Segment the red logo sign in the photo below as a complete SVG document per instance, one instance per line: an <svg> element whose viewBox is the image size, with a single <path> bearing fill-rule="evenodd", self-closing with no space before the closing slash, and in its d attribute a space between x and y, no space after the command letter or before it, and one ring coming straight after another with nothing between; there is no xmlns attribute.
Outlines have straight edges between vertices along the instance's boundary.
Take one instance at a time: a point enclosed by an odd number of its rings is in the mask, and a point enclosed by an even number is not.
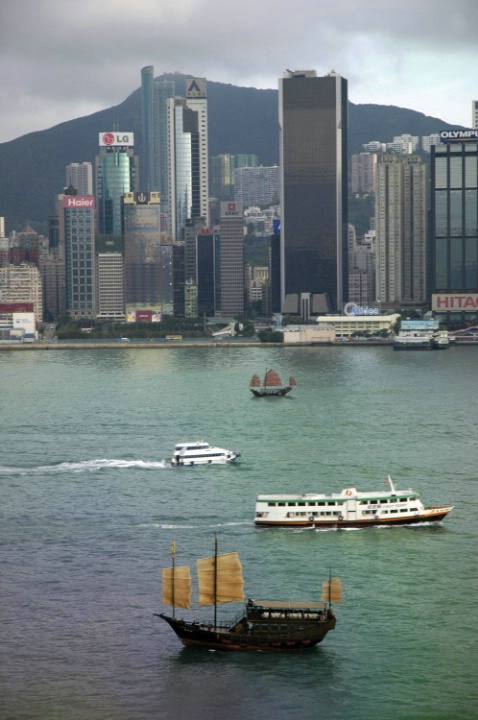
<svg viewBox="0 0 478 720"><path fill-rule="evenodd" d="M108 146L113 144L115 141L115 137L113 133L105 133L103 136L103 140L104 144Z"/></svg>

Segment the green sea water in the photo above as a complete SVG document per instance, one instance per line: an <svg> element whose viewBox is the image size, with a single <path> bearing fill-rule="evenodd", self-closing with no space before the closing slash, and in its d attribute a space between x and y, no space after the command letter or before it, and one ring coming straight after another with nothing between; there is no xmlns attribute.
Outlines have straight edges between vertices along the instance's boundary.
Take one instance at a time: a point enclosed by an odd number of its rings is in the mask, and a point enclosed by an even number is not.
<svg viewBox="0 0 478 720"><path fill-rule="evenodd" d="M122 347L114 350L65 350L0 353L1 621L0 664L0 718L7 720L285 720L462 720L478 718L478 564L477 348L462 347L440 352L394 353L391 347L343 348L195 348L139 349ZM172 540L176 539L176 563L189 564L213 551L215 533L222 552L238 550L243 565L246 596L276 599L317 599L329 569L343 581L343 602L336 608L337 626L318 647L297 654L231 653L184 649L167 624L152 615L165 610L161 603L161 568L169 566ZM255 528L253 521L256 495L271 492L339 492L345 487L380 491L389 472L398 489L413 487L426 504L453 504L454 510L441 525L342 531ZM198 439L242 452L239 466L171 468L169 462L175 442ZM273 366L284 379L293 374L299 385L285 398L254 399L247 387L251 376ZM202 607L183 616L207 619L213 613ZM238 613L235 605L219 609L220 620Z"/></svg>

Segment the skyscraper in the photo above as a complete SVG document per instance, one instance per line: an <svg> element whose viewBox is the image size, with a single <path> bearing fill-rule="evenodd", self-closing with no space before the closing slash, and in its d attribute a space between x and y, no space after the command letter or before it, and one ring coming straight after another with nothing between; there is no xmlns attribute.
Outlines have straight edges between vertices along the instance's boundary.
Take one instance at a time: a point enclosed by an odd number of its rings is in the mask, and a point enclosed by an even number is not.
<svg viewBox="0 0 478 720"><path fill-rule="evenodd" d="M168 174L167 113L168 99L174 96L175 90L175 82L164 79L154 79L154 66L146 66L141 71L141 93L142 127L141 180L141 191L159 191L161 195L161 212L168 212Z"/></svg>
<svg viewBox="0 0 478 720"><path fill-rule="evenodd" d="M65 247L66 275L66 310L73 319L93 319L96 315L96 276L95 253L95 199L91 196L65 195L58 196L60 211L60 245Z"/></svg>
<svg viewBox="0 0 478 720"><path fill-rule="evenodd" d="M376 288L377 298L384 307L395 308L406 305L421 306L426 303L427 215L427 168L417 156L400 156L385 154L379 159L376 169Z"/></svg>
<svg viewBox="0 0 478 720"><path fill-rule="evenodd" d="M208 157L206 80L201 78L188 78L186 82L186 98L170 98L168 104L168 164L169 210L170 230L173 240L178 241L183 240L187 220L193 220L201 217L208 225Z"/></svg>
<svg viewBox="0 0 478 720"><path fill-rule="evenodd" d="M431 148L431 270L430 287L432 295L432 309L447 322L462 323L466 321L478 322L478 129L463 132L461 138L459 130L453 138L453 132L442 132L442 142Z"/></svg>
<svg viewBox="0 0 478 720"><path fill-rule="evenodd" d="M148 309L161 310L161 283L162 267L160 220L160 199L159 192L143 193L126 193L124 200L124 227L126 302L127 306L133 306L139 309Z"/></svg>
<svg viewBox="0 0 478 720"><path fill-rule="evenodd" d="M138 191L138 159L133 150L134 142L134 136L132 132L110 132L100 133L99 137L100 151L96 158L97 198L97 221L99 234L122 236L122 200L124 193Z"/></svg>
<svg viewBox="0 0 478 720"><path fill-rule="evenodd" d="M282 212L281 210L281 290L283 311L299 313L306 316L318 309L313 296L321 295L328 311L341 310L347 294L347 81L334 72L319 78L314 70L292 72L287 70L279 81L279 120Z"/></svg>
<svg viewBox="0 0 478 720"><path fill-rule="evenodd" d="M221 310L223 317L244 315L244 219L243 204L239 202L221 202L220 223L220 272L221 294Z"/></svg>

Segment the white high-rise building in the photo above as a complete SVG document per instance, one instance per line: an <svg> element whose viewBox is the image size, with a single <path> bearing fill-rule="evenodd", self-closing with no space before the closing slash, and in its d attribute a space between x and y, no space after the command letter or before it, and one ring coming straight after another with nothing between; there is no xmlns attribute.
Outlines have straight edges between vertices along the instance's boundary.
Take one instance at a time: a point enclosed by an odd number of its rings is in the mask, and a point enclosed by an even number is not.
<svg viewBox="0 0 478 720"><path fill-rule="evenodd" d="M170 233L174 241L183 240L187 221L202 218L207 226L209 213L208 198L208 143L207 84L204 78L187 78L186 83L186 98L170 98L168 102L168 157L169 221Z"/></svg>
<svg viewBox="0 0 478 720"><path fill-rule="evenodd" d="M81 196L88 196L93 195L93 171L91 162L85 162L81 163L71 163L66 166L66 187L72 186L77 190L77 194Z"/></svg>
<svg viewBox="0 0 478 720"><path fill-rule="evenodd" d="M472 126L474 129L478 129L478 100L473 100L472 103Z"/></svg>

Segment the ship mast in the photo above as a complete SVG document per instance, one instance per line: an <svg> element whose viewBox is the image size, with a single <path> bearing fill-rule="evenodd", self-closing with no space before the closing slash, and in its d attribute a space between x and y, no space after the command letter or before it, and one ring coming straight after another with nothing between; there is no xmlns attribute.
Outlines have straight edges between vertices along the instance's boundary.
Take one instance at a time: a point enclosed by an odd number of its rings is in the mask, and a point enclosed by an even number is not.
<svg viewBox="0 0 478 720"><path fill-rule="evenodd" d="M175 559L176 541L174 540L172 544L171 552L172 554L172 615L175 619Z"/></svg>
<svg viewBox="0 0 478 720"><path fill-rule="evenodd" d="M217 562L218 550L217 536L215 533L215 543L214 566L214 628L217 624L217 570L218 560Z"/></svg>

